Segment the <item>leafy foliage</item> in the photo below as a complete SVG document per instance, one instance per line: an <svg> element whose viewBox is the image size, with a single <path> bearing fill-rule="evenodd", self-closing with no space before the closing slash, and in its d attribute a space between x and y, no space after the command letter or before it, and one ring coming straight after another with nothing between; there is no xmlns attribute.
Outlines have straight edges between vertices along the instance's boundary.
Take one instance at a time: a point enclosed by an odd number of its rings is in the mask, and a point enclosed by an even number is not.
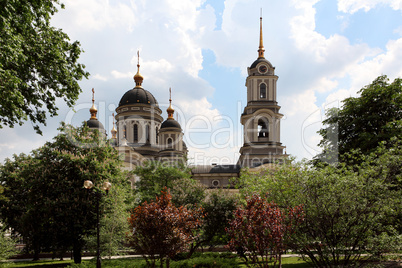
<svg viewBox="0 0 402 268"><path fill-rule="evenodd" d="M179 206L184 205L193 205L201 202L205 196L205 188L196 181L191 178L191 170L186 166L182 164L178 164L178 166L153 161L149 161L143 166L137 166L133 173L141 179L136 182L136 189L140 196L140 203L145 201L149 202L155 199L163 191L165 187L169 189L172 196L172 201L174 204Z"/></svg>
<svg viewBox="0 0 402 268"><path fill-rule="evenodd" d="M122 184L113 184L112 187L107 196L102 197L106 198L103 203L103 207L101 212L104 217L100 217L100 251L101 255L109 258L115 256L124 254L124 250L127 249L125 245L126 243L126 234L129 229L129 225L127 219L130 214L129 208L131 208L130 197L128 195L130 186L126 183ZM91 234L86 237L86 249L96 252L97 241L95 236Z"/></svg>
<svg viewBox="0 0 402 268"><path fill-rule="evenodd" d="M38 123L46 125L46 112L53 116L57 115L56 98L62 98L70 108L77 99L81 90L78 83L83 77L87 78L89 74L84 71L84 65L77 63L78 57L82 51L78 41L70 42L67 34L51 26L50 22L51 16L58 12L59 0L38 0L26 1L15 0L11 1L2 1L0 5L0 26L1 30L0 51L0 129L5 125L12 127L16 124L22 125L24 121L28 120L35 124L34 128L37 132L41 133Z"/></svg>
<svg viewBox="0 0 402 268"><path fill-rule="evenodd" d="M216 190L213 192L211 192L203 203L202 206L205 215L202 230L203 228L202 238L204 242L203 243L211 246L216 244L223 245L227 244L228 240L226 233L225 228L229 227L229 222L233 219L235 210L237 209L237 200L238 196L234 194L229 193L223 190Z"/></svg>
<svg viewBox="0 0 402 268"><path fill-rule="evenodd" d="M258 267L270 267L270 261L273 260L272 267L281 267L281 254L286 250L291 234L295 231L295 227L303 221L303 215L302 206L291 208L286 212L273 202L269 203L258 195L254 195L247 199L247 204L245 208L238 208L235 214L235 218L230 222L230 226L227 230L230 240L228 245L230 249L238 252L240 256L245 258L246 262L251 261L252 264Z"/></svg>
<svg viewBox="0 0 402 268"><path fill-rule="evenodd" d="M28 248L34 251L36 260L40 251L64 252L72 247L74 252L74 262L81 262L81 250L84 243L84 235L91 235L95 227L96 219L96 212L95 208L96 200L83 186L84 180L91 180L95 185L102 183L106 180L110 181L115 189L129 189L127 177L121 171L121 163L118 153L97 131L93 132L86 127L76 128L62 124L60 129L61 133L55 137L53 142L48 142L39 149L32 151L31 155L15 155L13 160L7 159L0 169L0 180L4 188L4 199L0 200L0 206L2 218L7 225L23 236ZM108 210L107 203L116 206L124 206L121 199L111 195L105 199L104 210Z"/></svg>
<svg viewBox="0 0 402 268"><path fill-rule="evenodd" d="M347 266L352 265L361 258L362 252L379 255L396 246L390 244L385 247L379 246L385 239L390 243L398 240L389 236L397 235L400 228L401 208L401 171L400 167L402 152L400 140L396 140L386 145L381 145L374 153L363 156L350 153L345 158L359 157L359 164L353 165L340 164L336 166L326 165L312 167L305 163L299 163L278 166L275 171L268 170L261 174L244 173L241 177L241 192L246 195L255 192L263 193L268 192L268 198L274 201L280 206L294 206L302 203L305 213L305 219L298 229L292 240L291 247L306 256L317 267Z"/></svg>
<svg viewBox="0 0 402 268"><path fill-rule="evenodd" d="M374 80L371 84L366 86L359 91L360 97L351 97L344 100L342 108L333 108L327 111L327 119L322 122L327 126L318 132L323 137L319 145L323 148L324 152L315 158L331 163L339 157L348 152L358 149L364 154L372 153L381 141L388 141L393 137L401 137L402 115L402 78L397 78L390 84L387 76L383 75Z"/></svg>
<svg viewBox="0 0 402 268"><path fill-rule="evenodd" d="M202 211L200 208L191 210L182 206L178 207L174 206L172 202L172 197L166 188L155 201L149 203L145 202L133 210L129 222L133 232L129 237L131 246L140 254L143 255L150 267L154 267L157 260L161 261L161 268L166 259L166 266L169 267L169 260L178 253L184 251L195 238L196 236L194 231L200 227L202 222Z"/></svg>
<svg viewBox="0 0 402 268"><path fill-rule="evenodd" d="M12 256L17 254L18 252L18 250L16 248L16 242L11 236L7 235L7 233L4 227L1 227L0 230L0 261L3 260L5 260Z"/></svg>

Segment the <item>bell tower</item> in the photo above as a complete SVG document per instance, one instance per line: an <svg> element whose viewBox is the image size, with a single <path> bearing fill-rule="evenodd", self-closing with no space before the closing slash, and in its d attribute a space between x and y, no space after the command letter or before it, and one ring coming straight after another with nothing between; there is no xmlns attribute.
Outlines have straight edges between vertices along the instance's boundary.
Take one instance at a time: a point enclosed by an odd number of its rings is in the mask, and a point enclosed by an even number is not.
<svg viewBox="0 0 402 268"><path fill-rule="evenodd" d="M260 28L258 57L247 70L249 75L246 80L247 94L247 106L245 107L240 119L243 129L244 143L240 150L240 156L238 164L243 167L256 167L264 164L281 162L283 158L287 156L283 151L285 147L280 141L280 121L283 116L279 111L280 107L277 102L277 83L278 77L275 73L275 67L266 59L264 54L265 50L263 44L262 17L260 17Z"/></svg>

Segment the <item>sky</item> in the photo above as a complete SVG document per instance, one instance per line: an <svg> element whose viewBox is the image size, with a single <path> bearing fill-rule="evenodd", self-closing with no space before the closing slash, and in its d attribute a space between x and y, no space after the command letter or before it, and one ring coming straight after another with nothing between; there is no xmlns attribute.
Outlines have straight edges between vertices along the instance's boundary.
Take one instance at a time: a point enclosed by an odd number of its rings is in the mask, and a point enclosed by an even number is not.
<svg viewBox="0 0 402 268"><path fill-rule="evenodd" d="M140 52L140 71L144 78L143 87L154 95L163 111L162 115L166 120L170 86L172 90L172 105L175 110L175 116L184 130L184 138L189 150L189 161L193 164L233 164L237 162L243 141L240 117L246 104L246 84L247 68L258 58L259 32L259 19L262 9L265 56L273 65L278 76L277 89L278 103L284 116L281 122L281 142L286 148L286 152L300 160L304 158L310 159L320 151L318 130L322 127L326 108L341 107L343 98L358 96L358 91L381 75L387 75L391 81L402 76L402 0L172 0L61 0L66 5L52 18L52 25L66 32L72 41L79 40L84 51L79 60L90 74L90 78L79 82L83 91L73 108L69 108L62 100L58 100L59 115L48 119L47 126L42 126L43 136L36 134L30 122L12 129L6 127L0 130L0 162L14 154L27 153L56 137L61 120L76 126L89 119L92 95L91 89L95 88L95 104L98 109L98 119L102 122L110 136L115 109L124 93L134 87L133 75L137 72L137 51Z"/></svg>

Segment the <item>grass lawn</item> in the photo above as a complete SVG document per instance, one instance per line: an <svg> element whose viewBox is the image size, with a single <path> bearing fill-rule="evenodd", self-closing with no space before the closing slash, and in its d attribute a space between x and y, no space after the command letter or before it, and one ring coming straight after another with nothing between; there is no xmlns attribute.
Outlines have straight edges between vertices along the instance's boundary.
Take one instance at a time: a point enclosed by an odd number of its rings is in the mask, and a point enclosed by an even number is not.
<svg viewBox="0 0 402 268"><path fill-rule="evenodd" d="M19 267L52 268L56 268L67 267L71 264L73 264L73 260L59 261L44 260L42 261L14 262L0 263L0 267L5 267L10 268ZM117 267L121 268L126 267L144 267L145 261L139 258L135 259L131 258L121 258L123 259L106 260L102 260L102 267ZM291 257L287 258L282 258L282 268L306 268L310 266L303 261L296 257ZM82 265L76 267L94 267L96 266L94 261L90 261L84 260ZM242 264L242 260L238 259L238 263L240 264L240 267L246 267L246 265ZM171 261L171 266L174 267L174 263L175 262ZM206 265L202 267L207 267Z"/></svg>
<svg viewBox="0 0 402 268"><path fill-rule="evenodd" d="M0 267L14 268L15 267L32 267L41 268L39 267L50 268L66 267L74 262L73 261L73 260L62 261L48 260L41 260L37 261L33 261L13 262L2 262L0 263Z"/></svg>

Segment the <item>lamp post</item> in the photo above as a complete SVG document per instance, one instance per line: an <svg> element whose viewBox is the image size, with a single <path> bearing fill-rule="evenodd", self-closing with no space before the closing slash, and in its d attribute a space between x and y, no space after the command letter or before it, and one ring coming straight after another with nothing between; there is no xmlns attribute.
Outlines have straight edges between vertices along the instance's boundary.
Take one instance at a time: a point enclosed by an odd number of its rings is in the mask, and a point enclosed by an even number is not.
<svg viewBox="0 0 402 268"><path fill-rule="evenodd" d="M109 190L111 187L111 183L107 181L103 183L102 187L100 189L96 188L94 188L94 184L90 180L86 180L85 182L84 180L84 188L88 189L89 190L93 188L96 199L96 203L97 223L97 228L96 226L97 234L97 261L96 266L97 268L101 268L100 246L100 225L99 214L100 216L99 204L101 199L104 194L102 190L106 192L106 196L107 195Z"/></svg>

